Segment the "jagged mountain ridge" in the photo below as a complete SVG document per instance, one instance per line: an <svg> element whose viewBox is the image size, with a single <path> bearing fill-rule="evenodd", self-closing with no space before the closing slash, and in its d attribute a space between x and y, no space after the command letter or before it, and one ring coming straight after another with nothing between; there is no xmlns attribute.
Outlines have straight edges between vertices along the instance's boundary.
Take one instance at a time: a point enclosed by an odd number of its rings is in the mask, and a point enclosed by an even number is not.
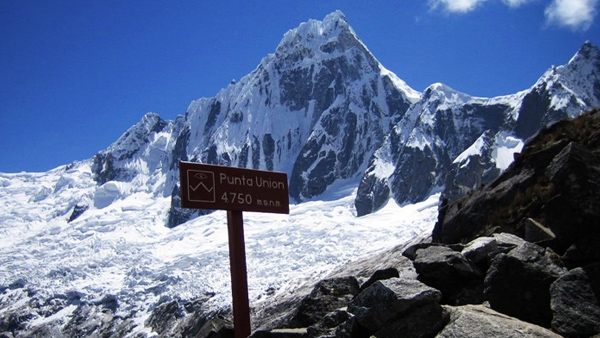
<svg viewBox="0 0 600 338"><path fill-rule="evenodd" d="M214 98L203 98L191 103L185 114L174 121L163 121L157 114L148 114L111 146L94 157L93 174L99 185L112 181L139 180L141 188L163 196L171 196L171 206L166 223L173 227L203 212L180 209L177 164L181 160L288 172L291 197L298 202L316 198L337 182L359 181L355 205L359 216L379 209L391 196L399 203L419 201L445 186L448 196L455 197L498 176L522 145L524 140L542 126L565 116L574 116L586 109L600 105L600 52L587 41L567 65L551 68L530 89L511 95L493 98L479 98L460 93L443 84L433 84L422 93L417 92L381 65L357 36L340 11L328 15L323 21L310 20L287 32L274 53L264 58L253 72L222 90ZM473 152L474 145L485 137L486 152ZM470 148L472 154L462 154Z"/></svg>
<svg viewBox="0 0 600 338"><path fill-rule="evenodd" d="M600 105L600 51L587 41L565 66L552 67L530 88L512 95L489 98L474 97L458 92L443 84L433 84L425 90L420 100L413 105L388 136L384 146L376 152L360 184L356 204L358 215L379 209L390 195L399 203L420 201L437 189L445 188L446 197L453 199L494 179L512 162L512 154L520 151L524 141L542 127L567 116L573 117L589 109Z"/></svg>

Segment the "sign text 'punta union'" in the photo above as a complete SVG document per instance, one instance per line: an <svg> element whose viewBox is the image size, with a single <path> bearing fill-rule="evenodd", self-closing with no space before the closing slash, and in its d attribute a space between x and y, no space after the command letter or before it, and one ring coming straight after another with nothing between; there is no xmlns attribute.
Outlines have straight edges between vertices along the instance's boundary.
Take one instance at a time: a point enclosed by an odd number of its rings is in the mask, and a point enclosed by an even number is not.
<svg viewBox="0 0 600 338"><path fill-rule="evenodd" d="M282 172L276 172L252 169L195 163L180 161L180 179L181 207L186 208L221 210L231 210L282 213L289 213L289 200L287 174Z"/></svg>
<svg viewBox="0 0 600 338"><path fill-rule="evenodd" d="M269 178L260 177L256 176L252 178L253 177L246 177L245 175L239 176L232 176L222 172L219 175L219 184L225 184L239 186L255 187L260 188L280 189L282 190L286 189L284 182L280 181L276 181Z"/></svg>

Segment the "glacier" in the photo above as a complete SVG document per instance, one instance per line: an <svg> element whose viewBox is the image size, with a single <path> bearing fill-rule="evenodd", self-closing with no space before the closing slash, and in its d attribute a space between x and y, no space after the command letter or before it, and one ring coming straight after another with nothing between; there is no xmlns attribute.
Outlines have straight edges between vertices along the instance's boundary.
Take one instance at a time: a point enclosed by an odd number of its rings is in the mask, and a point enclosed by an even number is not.
<svg viewBox="0 0 600 338"><path fill-rule="evenodd" d="M168 197L156 197L151 193L139 191L139 182L122 183L117 186L116 200L101 208L93 207L75 220L67 222L73 201L100 188L95 185L89 165L81 165L74 169L59 168L46 173L0 174L0 204L13 211L0 219L0 233L5 240L0 242L0 317L23 310L35 301L41 304L31 308L28 327L45 326L65 327L79 304L102 302L107 297L117 299L116 314L133 320L139 324L130 334L142 332L151 333L144 324L156 305L169 299L192 299L205 294L213 295L208 304L215 309L228 308L231 302L227 224L225 211L219 211L197 218L171 229L164 226L164 218L170 202ZM289 215L244 212L244 226L246 245L250 304L255 306L274 301L284 295L331 272L337 266L430 233L436 220L439 195L435 195L421 203L400 207L393 201L376 213L357 218L353 206L354 186L339 186L335 193L318 200L292 205ZM61 300L66 300L62 306L50 306ZM33 203L32 196L39 200Z"/></svg>

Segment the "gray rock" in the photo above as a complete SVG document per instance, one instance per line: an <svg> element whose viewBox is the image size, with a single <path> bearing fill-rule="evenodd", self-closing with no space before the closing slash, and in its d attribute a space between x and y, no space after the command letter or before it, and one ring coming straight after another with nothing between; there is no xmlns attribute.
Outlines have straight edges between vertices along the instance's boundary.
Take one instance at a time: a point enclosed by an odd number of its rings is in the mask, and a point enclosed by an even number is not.
<svg viewBox="0 0 600 338"><path fill-rule="evenodd" d="M394 338L399 337L408 338L431 337L442 329L449 321L449 313L442 308L438 303L431 303L411 310L405 314L397 318L391 320L373 335L379 338Z"/></svg>
<svg viewBox="0 0 600 338"><path fill-rule="evenodd" d="M202 327L197 334L193 335L194 338L234 338L234 327L232 322L220 317L214 317L205 323ZM192 337L192 335L182 335L182 337Z"/></svg>
<svg viewBox="0 0 600 338"><path fill-rule="evenodd" d="M382 328L387 322L413 310L428 305L437 304L441 298L441 292L416 280L399 278L391 278L393 279L381 280L376 282L355 297L351 302L347 310L354 314L357 322L363 327L374 332Z"/></svg>
<svg viewBox="0 0 600 338"><path fill-rule="evenodd" d="M431 246L416 251L416 257L413 263L418 275L418 280L441 291L442 293L442 302L447 304L458 305L472 303L481 303L483 300L483 274L466 259L461 253L444 246Z"/></svg>
<svg viewBox="0 0 600 338"><path fill-rule="evenodd" d="M359 284L355 277L340 277L319 281L310 294L302 299L296 311L286 326L292 328L297 328L308 327L317 323L322 320L325 315L339 308L345 307L350 301L359 291Z"/></svg>
<svg viewBox="0 0 600 338"><path fill-rule="evenodd" d="M491 236L492 237L497 241L497 243L499 248L508 248L512 249L517 246L521 245L527 242L523 239L522 238L510 233L496 233Z"/></svg>
<svg viewBox="0 0 600 338"><path fill-rule="evenodd" d="M566 272L566 269L556 264L555 260L559 259L558 255L535 244L526 243L511 250L508 254L500 253L494 258L488 271L484 283L484 293L492 309L528 322L546 327L550 327L552 316L550 308L550 285L559 277Z"/></svg>
<svg viewBox="0 0 600 338"><path fill-rule="evenodd" d="M321 321L315 325L311 326L306 329L306 333L311 337L336 337L335 333L341 325L348 321L352 316L352 315L344 309L337 309L323 317Z"/></svg>
<svg viewBox="0 0 600 338"><path fill-rule="evenodd" d="M461 244L445 244L426 242L417 243L409 246L402 252L402 255L408 258L412 261L414 261L417 255L417 250L428 248L434 246L439 246L448 248L454 251L461 252L465 246Z"/></svg>
<svg viewBox="0 0 600 338"><path fill-rule="evenodd" d="M82 304L74 311L70 319L62 329L62 334L66 337L121 337L130 333L135 326L133 321L116 315L111 311L99 306L86 304Z"/></svg>
<svg viewBox="0 0 600 338"><path fill-rule="evenodd" d="M522 338L526 337L531 338L537 337L542 338L559 338L561 336L547 329L501 314L482 305L468 305L457 307L443 306L450 311L450 322L434 337L439 338Z"/></svg>
<svg viewBox="0 0 600 338"><path fill-rule="evenodd" d="M490 254L495 253L498 249L498 244L496 240L492 237L480 237L470 242L469 242L461 252L461 254L471 262L477 264L488 260Z"/></svg>
<svg viewBox="0 0 600 338"><path fill-rule="evenodd" d="M178 300L172 300L161 304L154 309L149 317L146 321L145 324L161 335L165 335L174 331L177 323L185 314L183 307L179 304Z"/></svg>
<svg viewBox="0 0 600 338"><path fill-rule="evenodd" d="M571 337L580 336L589 336L600 333L600 303L598 297L600 289L600 263L582 268L577 268L570 271L559 278L552 284L550 289L551 295L551 308L553 313L552 326L553 330L565 336Z"/></svg>
<svg viewBox="0 0 600 338"><path fill-rule="evenodd" d="M384 269L375 271L375 273L365 282L360 286L360 291L362 291L367 288L374 283L379 280L382 280L399 277L399 273L397 269L395 268L391 267Z"/></svg>

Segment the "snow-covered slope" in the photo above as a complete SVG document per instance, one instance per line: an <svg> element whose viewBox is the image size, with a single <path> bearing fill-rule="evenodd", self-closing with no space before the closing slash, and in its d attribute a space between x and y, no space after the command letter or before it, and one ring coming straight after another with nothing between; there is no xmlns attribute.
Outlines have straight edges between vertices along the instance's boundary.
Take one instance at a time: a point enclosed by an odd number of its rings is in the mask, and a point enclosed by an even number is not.
<svg viewBox="0 0 600 338"><path fill-rule="evenodd" d="M0 205L11 213L3 212L0 221L0 316L0 332L12 330L30 335L42 328L52 333L82 330L77 314L97 306L104 313L102 319L89 315L85 323L91 334L103 324L115 337L122 328L116 318L121 318L128 322L125 333L132 335L141 332L152 334L148 318L157 306L175 299L189 301L204 297L209 299L204 306L206 311L229 310L231 299L227 227L225 212L216 212L193 220L172 229L162 225L171 199L139 190L134 182L106 183L99 187L92 179L91 166L83 164L74 169L63 167L44 173L0 174ZM354 217L352 187L339 187L336 195L325 196L325 200L292 205L289 215L245 213L244 217L250 301L253 307L273 301L310 281L307 277L318 279L340 264L396 245L431 231L437 217L438 196L433 196L426 202L400 208L392 201L377 213L361 218ZM96 196L100 189L114 201L102 208L92 207L76 219L69 222L74 205L83 195Z"/></svg>
<svg viewBox="0 0 600 338"><path fill-rule="evenodd" d="M45 173L0 174L0 233L3 239L0 244L0 319L0 330L29 332L44 327L67 336L87 323L99 330L110 313L108 332L119 335L158 330L149 316L159 305L174 299L185 301L203 298L210 310L226 307L229 301L225 214L179 208L178 161L192 161L287 172L293 205L289 216L245 214L251 299L264 300L294 289L302 276L321 276L336 265L401 242L431 230L437 214L437 201L440 197L453 198L493 179L512 162L512 154L521 150L523 140L559 117L572 116L600 103L600 51L587 42L565 66L552 67L530 88L512 95L490 98L473 97L438 82L420 94L379 63L357 36L341 12L334 12L321 21L311 20L285 33L275 52L262 59L254 71L218 92L214 97L194 100L184 114L169 122L150 112L114 143L90 159L63 166Z"/></svg>

